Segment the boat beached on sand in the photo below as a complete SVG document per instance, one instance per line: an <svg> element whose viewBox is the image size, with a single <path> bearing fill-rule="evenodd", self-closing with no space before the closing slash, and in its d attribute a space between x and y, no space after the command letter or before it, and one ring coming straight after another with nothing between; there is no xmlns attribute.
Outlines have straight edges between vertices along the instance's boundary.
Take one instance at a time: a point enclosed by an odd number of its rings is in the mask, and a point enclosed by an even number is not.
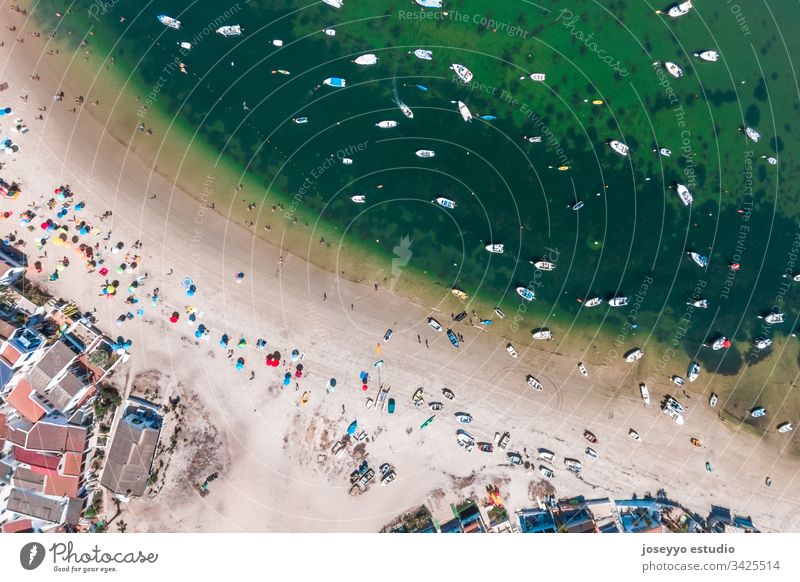
<svg viewBox="0 0 800 582"><path fill-rule="evenodd" d="M455 287L451 289L451 293L458 298L462 300L466 300L468 298L468 294L467 294L463 291Z"/></svg>
<svg viewBox="0 0 800 582"><path fill-rule="evenodd" d="M650 397L649 390L646 384L644 383L640 383L639 387L641 396L646 406L650 404Z"/></svg>
<svg viewBox="0 0 800 582"><path fill-rule="evenodd" d="M542 328L538 330L531 333L534 340L552 340L552 331L548 328Z"/></svg>
<svg viewBox="0 0 800 582"><path fill-rule="evenodd" d="M626 362L631 363L635 362L642 358L644 354L643 350L639 348L634 348L625 354L624 358Z"/></svg>
<svg viewBox="0 0 800 582"><path fill-rule="evenodd" d="M699 376L700 370L700 366L697 362L693 362L688 366L687 374L689 382L695 382Z"/></svg>

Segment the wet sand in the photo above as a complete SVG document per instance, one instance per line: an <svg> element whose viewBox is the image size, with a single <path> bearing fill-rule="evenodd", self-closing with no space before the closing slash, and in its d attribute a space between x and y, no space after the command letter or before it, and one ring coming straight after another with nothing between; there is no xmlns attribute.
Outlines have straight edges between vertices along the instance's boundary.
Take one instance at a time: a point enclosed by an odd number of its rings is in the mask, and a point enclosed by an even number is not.
<svg viewBox="0 0 800 582"><path fill-rule="evenodd" d="M19 227L19 214L31 203L43 204L58 185L67 183L86 206L82 216L104 231L92 239L102 247L141 240L142 270L149 274L142 296L160 287L162 302L156 311L148 306L144 319L114 324L120 314L130 310L121 296L108 300L98 293L104 278L85 270L73 250L47 245L43 273L30 276L57 295L76 299L84 310L95 309L101 328L133 340L131 363L116 378L129 383L140 372L157 369L169 378L166 395L196 395L199 402L184 423L209 422L218 432L214 446L227 447L226 466L207 497L199 496L180 465L192 456L192 442L179 443L158 496L130 502L123 515L131 531L377 531L393 517L428 500L484 494L486 483L499 482L509 509L529 507L528 486L542 477L508 465L504 453L467 453L456 445L454 412L467 411L476 419L467 429L480 441L491 440L496 431L512 433L508 449L534 456L538 446L557 452L554 484L560 496L618 497L664 490L669 497L705 515L713 504L750 516L761 530L800 531L799 463L788 451L790 439L773 431L760 438L718 417L698 396L687 401L686 425L680 428L659 412L657 402L674 388L661 378L651 388L652 406L644 407L638 394L638 381L656 361L648 356L634 368L621 362L595 374L604 352L575 353L571 345L517 346L520 358L511 360L498 336L468 332L468 342L456 352L444 336L429 329L425 318L433 314L444 324L450 317L368 282L356 284L271 245L207 207L217 186L210 180L207 197L178 190L119 140L109 137L90 103L70 114L80 88L67 83L62 104L51 101L65 70L48 64L43 39L15 43L14 34L3 27L0 79L10 85L0 96L32 129L26 135L11 134L21 147L20 153L1 158L7 164L0 175L23 184L23 196L7 206L15 215L0 224L0 233L18 230L32 259L38 255L32 243L41 231L28 232ZM393 463L399 478L388 487L373 486L364 496L350 497L348 476L365 454L375 470L383 462ZM267 368L254 341L260 337L286 357L294 347L304 353L304 377L280 389L284 368ZM330 448L355 418L368 433L370 442L339 459L331 459ZM598 435L598 462L585 461L581 480L564 469L562 457L584 458L584 428ZM221 333L247 338L249 346L233 353L246 359L245 371L237 372L218 342ZM367 396L376 397L379 380L389 387L398 407L395 415L363 407ZM433 413L410 405L411 394L423 385L427 401L442 400L446 406L423 432L418 427ZM197 345L184 315L187 304L203 312L201 320L211 331L210 342ZM54 283L46 279L64 254L73 262ZM527 372L536 375L546 387L543 393L532 392L525 382ZM199 286L195 298L186 297L180 282L187 275ZM359 371L371 373L369 392L360 390ZM439 392L444 385L456 392L456 401L444 402ZM390 326L396 332L377 354L376 346ZM336 392L328 395L324 387L331 376L339 380ZM691 436L699 437L709 448L697 449L688 444ZM575 368L584 359L591 375L584 379ZM166 320L175 309L183 315L178 325ZM310 403L301 407L298 401L305 390L311 391ZM643 437L637 444L626 435L634 427ZM43 104L49 108L44 121L34 120ZM378 358L386 361L380 372L371 366ZM114 216L102 222L97 217L109 209ZM705 472L706 459L714 463L714 473ZM233 276L241 270L246 276L240 285ZM36 62L39 81L29 79ZM772 488L763 485L766 474L772 477Z"/></svg>

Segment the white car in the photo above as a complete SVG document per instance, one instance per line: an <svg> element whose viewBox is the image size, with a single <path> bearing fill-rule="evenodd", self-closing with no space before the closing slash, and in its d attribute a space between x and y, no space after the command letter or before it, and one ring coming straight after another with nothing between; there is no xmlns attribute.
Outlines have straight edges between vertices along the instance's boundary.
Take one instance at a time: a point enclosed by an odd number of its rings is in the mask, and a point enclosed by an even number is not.
<svg viewBox="0 0 800 582"><path fill-rule="evenodd" d="M515 358L519 357L515 349L512 344L508 343L506 347L506 350L511 357Z"/></svg>
<svg viewBox="0 0 800 582"><path fill-rule="evenodd" d="M716 393L711 393L710 397L709 398L709 406L714 407L716 406L718 399L718 397Z"/></svg>

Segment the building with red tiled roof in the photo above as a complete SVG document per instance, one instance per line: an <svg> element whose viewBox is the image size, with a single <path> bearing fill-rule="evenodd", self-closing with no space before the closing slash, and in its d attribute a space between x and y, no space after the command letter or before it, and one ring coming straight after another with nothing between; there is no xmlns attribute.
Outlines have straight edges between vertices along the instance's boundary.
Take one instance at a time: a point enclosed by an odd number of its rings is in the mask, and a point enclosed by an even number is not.
<svg viewBox="0 0 800 582"><path fill-rule="evenodd" d="M8 435L7 420L7 413L4 411L0 411L0 451L2 451L4 447L5 441Z"/></svg>
<svg viewBox="0 0 800 582"><path fill-rule="evenodd" d="M13 419L8 426L8 439L14 444L29 450L61 453L68 452L83 453L87 450L88 431L87 427L69 424L63 416L48 416L35 423L31 423L20 419Z"/></svg>
<svg viewBox="0 0 800 582"><path fill-rule="evenodd" d="M6 397L7 402L28 421L32 422L36 422L50 412L50 409L39 394L34 390L28 381L22 378L17 385Z"/></svg>
<svg viewBox="0 0 800 582"><path fill-rule="evenodd" d="M28 519L21 519L9 522L0 526L0 533L29 533L33 532L33 527L32 520Z"/></svg>
<svg viewBox="0 0 800 582"><path fill-rule="evenodd" d="M24 464L32 467L36 467L45 472L57 472L62 459L57 455L29 451L19 447L13 447L13 456L17 463Z"/></svg>

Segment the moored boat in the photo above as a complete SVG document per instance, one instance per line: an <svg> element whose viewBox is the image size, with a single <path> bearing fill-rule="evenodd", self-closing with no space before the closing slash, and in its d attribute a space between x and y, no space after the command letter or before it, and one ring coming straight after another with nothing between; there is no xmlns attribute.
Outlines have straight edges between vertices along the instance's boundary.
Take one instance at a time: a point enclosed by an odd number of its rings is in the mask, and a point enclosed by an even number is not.
<svg viewBox="0 0 800 582"><path fill-rule="evenodd" d="M463 120L466 122L472 122L473 117L470 111L466 105L462 102L458 100L458 108Z"/></svg>
<svg viewBox="0 0 800 582"><path fill-rule="evenodd" d="M529 302L535 300L535 295L533 291L523 286L516 287L516 292L525 300Z"/></svg>
<svg viewBox="0 0 800 582"><path fill-rule="evenodd" d="M784 313L777 313L771 313L765 316L764 318L767 323L771 324L784 323Z"/></svg>
<svg viewBox="0 0 800 582"><path fill-rule="evenodd" d="M714 62L718 61L719 57L719 53L715 51L711 50L707 50L699 53L695 53L694 55L701 60L708 62Z"/></svg>
<svg viewBox="0 0 800 582"><path fill-rule="evenodd" d="M303 124L308 123L308 118L306 117L298 117L293 119L293 122L297 124Z"/></svg>
<svg viewBox="0 0 800 582"><path fill-rule="evenodd" d="M609 306L614 307L620 307L628 305L629 301L627 297L623 296L619 296L613 298L608 301Z"/></svg>
<svg viewBox="0 0 800 582"><path fill-rule="evenodd" d="M744 131L745 131L746 136L754 142L756 143L760 140L761 136L759 132L756 130L750 127L746 127Z"/></svg>
<svg viewBox="0 0 800 582"><path fill-rule="evenodd" d="M405 116L410 119L413 119L414 115L412 110L406 105L404 103L400 102L398 104L401 110L404 115Z"/></svg>
<svg viewBox="0 0 800 582"><path fill-rule="evenodd" d="M681 201L685 206L690 206L693 202L693 196L685 185L681 184L676 184L676 191Z"/></svg>
<svg viewBox="0 0 800 582"><path fill-rule="evenodd" d="M584 306L589 308L594 307L599 305L604 301L600 298L598 297L594 297L589 299L584 302Z"/></svg>
<svg viewBox="0 0 800 582"><path fill-rule="evenodd" d="M534 81L542 82L546 80L546 74L542 73L533 73L529 75L529 78Z"/></svg>
<svg viewBox="0 0 800 582"><path fill-rule="evenodd" d="M671 62L665 62L664 65L668 73L674 77L678 78L682 77L684 73L682 69L676 64Z"/></svg>
<svg viewBox="0 0 800 582"><path fill-rule="evenodd" d="M658 151L660 155L667 157L670 157L672 154L671 150L667 148L660 148Z"/></svg>
<svg viewBox="0 0 800 582"><path fill-rule="evenodd" d="M692 6L692 0L687 0L687 1L677 4L671 7L667 12L670 17L675 18L682 16L686 14L691 10Z"/></svg>
<svg viewBox="0 0 800 582"><path fill-rule="evenodd" d="M554 263L542 260L533 262L533 266L537 269L541 271L550 271L554 270L556 266Z"/></svg>
<svg viewBox="0 0 800 582"><path fill-rule="evenodd" d="M691 251L687 253L693 261L700 267L704 268L708 266L708 257L700 254L696 252Z"/></svg>
<svg viewBox="0 0 800 582"><path fill-rule="evenodd" d="M442 0L414 0L417 4L423 7L430 8L441 8L443 4Z"/></svg>
<svg viewBox="0 0 800 582"><path fill-rule="evenodd" d="M392 120L385 120L379 122L375 124L376 126L377 127L385 129L389 128L393 128L397 126L399 122Z"/></svg>
<svg viewBox="0 0 800 582"><path fill-rule="evenodd" d="M373 65L377 63L379 59L375 54L365 54L360 56L353 60L355 64L368 66L369 65Z"/></svg>
<svg viewBox="0 0 800 582"><path fill-rule="evenodd" d="M552 340L552 331L548 328L542 328L538 330L531 333L534 340Z"/></svg>
<svg viewBox="0 0 800 582"><path fill-rule="evenodd" d="M454 63L450 67L455 73L464 83L468 83L472 80L473 74L468 68L463 65Z"/></svg>
<svg viewBox="0 0 800 582"><path fill-rule="evenodd" d="M451 293L456 297L461 300L465 300L468 298L468 294L463 291L455 287L451 289Z"/></svg>
<svg viewBox="0 0 800 582"><path fill-rule="evenodd" d="M696 362L692 362L689 366L687 370L687 376L690 383L696 381L699 376L700 370L701 370L700 365Z"/></svg>
<svg viewBox="0 0 800 582"><path fill-rule="evenodd" d="M608 142L608 144L612 150L619 154L623 156L627 156L629 151L629 147L625 144L617 140L612 140Z"/></svg>
<svg viewBox="0 0 800 582"><path fill-rule="evenodd" d="M365 203L367 198L363 195L355 195L350 198L352 202L357 203Z"/></svg>
<svg viewBox="0 0 800 582"><path fill-rule="evenodd" d="M500 254L504 253L504 244L498 243L494 244L488 244L484 247L488 252L493 253Z"/></svg>
<svg viewBox="0 0 800 582"><path fill-rule="evenodd" d="M431 158L435 156L435 152L432 150L420 149L415 152L415 156L422 158Z"/></svg>
<svg viewBox="0 0 800 582"><path fill-rule="evenodd" d="M418 58L424 60L432 60L432 51L424 49L417 49L412 53Z"/></svg>
<svg viewBox="0 0 800 582"><path fill-rule="evenodd" d="M232 25L228 26L223 26L217 29L216 32L221 35L227 37L240 36L242 33L242 29L240 25Z"/></svg>
<svg viewBox="0 0 800 582"><path fill-rule="evenodd" d="M177 30L181 28L181 22L171 17L164 15L158 15L157 18L160 23L170 28Z"/></svg>
<svg viewBox="0 0 800 582"><path fill-rule="evenodd" d="M635 348L626 353L624 357L626 362L631 363L635 362L642 358L644 354L643 350L639 348Z"/></svg>
<svg viewBox="0 0 800 582"><path fill-rule="evenodd" d="M760 350L765 349L771 346L774 341L768 338L756 338L753 343L756 348Z"/></svg>
<svg viewBox="0 0 800 582"><path fill-rule="evenodd" d="M711 345L712 349L716 351L729 348L731 344L730 340L724 336L720 336L720 337L713 341Z"/></svg>
<svg viewBox="0 0 800 582"><path fill-rule="evenodd" d="M766 416L766 409L763 407L757 407L753 409L752 409L750 413L752 417L757 418L763 417Z"/></svg>
<svg viewBox="0 0 800 582"><path fill-rule="evenodd" d="M346 80L342 78L336 77L329 77L331 78L326 78L323 82L325 85L337 88L344 88L346 85Z"/></svg>
<svg viewBox="0 0 800 582"><path fill-rule="evenodd" d="M435 199L435 202L444 207L450 209L454 209L456 206L456 202L450 199L443 197L439 197Z"/></svg>

